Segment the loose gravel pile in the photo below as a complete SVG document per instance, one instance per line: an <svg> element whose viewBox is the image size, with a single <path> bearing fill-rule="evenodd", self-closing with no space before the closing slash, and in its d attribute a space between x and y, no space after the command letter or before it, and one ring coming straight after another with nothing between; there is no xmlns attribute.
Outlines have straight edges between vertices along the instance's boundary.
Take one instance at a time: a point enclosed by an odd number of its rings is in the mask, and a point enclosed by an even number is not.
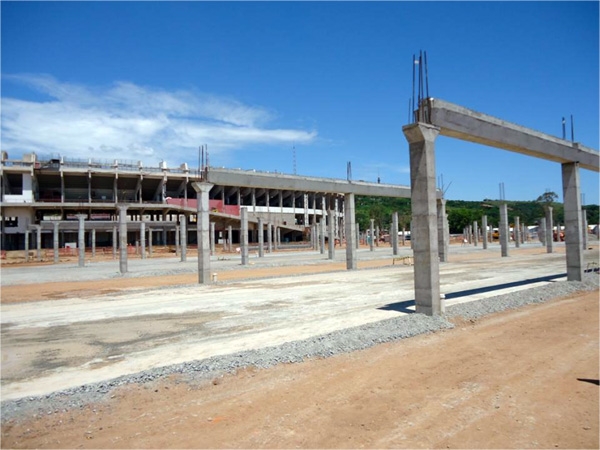
<svg viewBox="0 0 600 450"><path fill-rule="evenodd" d="M2 422L14 419L51 414L83 407L88 404L109 399L113 388L133 383L150 383L174 374L181 374L184 380L191 383L202 383L246 367L267 368L283 363L298 363L310 358L323 358L364 349L380 344L453 327L445 317L430 317L420 314L410 314L356 327L346 329L298 341L285 343L281 345L162 367L118 378L104 382L85 385L39 397L29 397L2 402ZM556 282L540 287L519 291L485 299L456 305L447 308L446 317L476 318L508 309L515 309L533 303L540 303L579 292L598 289L599 284L598 273L587 273L583 282Z"/></svg>

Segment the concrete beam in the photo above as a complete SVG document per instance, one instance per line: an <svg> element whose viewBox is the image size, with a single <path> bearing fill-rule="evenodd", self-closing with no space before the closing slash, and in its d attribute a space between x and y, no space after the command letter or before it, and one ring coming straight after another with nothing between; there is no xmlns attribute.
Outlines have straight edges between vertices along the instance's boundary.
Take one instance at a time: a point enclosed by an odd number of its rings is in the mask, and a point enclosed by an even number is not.
<svg viewBox="0 0 600 450"><path fill-rule="evenodd" d="M564 164L578 162L580 167L596 172L600 172L600 156L598 152L590 148L521 126L438 99L430 99L431 109L431 124L440 128L440 135L451 137L519 153Z"/></svg>
<svg viewBox="0 0 600 450"><path fill-rule="evenodd" d="M250 171L210 168L208 172L207 179L210 183L227 186L240 186L288 191L292 191L347 194L352 193L356 195L404 198L410 198L410 187L398 185L370 183L364 182L301 176Z"/></svg>

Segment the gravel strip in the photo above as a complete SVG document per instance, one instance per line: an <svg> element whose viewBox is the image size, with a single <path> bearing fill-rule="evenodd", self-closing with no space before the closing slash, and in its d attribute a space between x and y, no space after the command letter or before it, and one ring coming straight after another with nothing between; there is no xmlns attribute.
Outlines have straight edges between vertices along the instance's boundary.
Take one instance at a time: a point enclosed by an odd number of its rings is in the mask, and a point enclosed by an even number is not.
<svg viewBox="0 0 600 450"><path fill-rule="evenodd" d="M173 374L181 374L188 382L196 383L210 380L246 367L268 368L283 363L298 363L310 358L323 358L364 349L380 344L453 327L445 317L430 317L420 314L410 314L356 327L346 329L298 341L290 342L277 346L220 356L153 369L103 382L85 385L37 397L30 397L2 402L2 422L33 416L37 417L83 407L91 403L109 400L112 388L134 383L149 383ZM555 282L539 287L514 292L477 301L459 304L447 308L446 317L477 318L500 311L519 308L528 304L544 302L556 298L568 296L577 292L599 289L599 278L597 273L587 273L583 282Z"/></svg>

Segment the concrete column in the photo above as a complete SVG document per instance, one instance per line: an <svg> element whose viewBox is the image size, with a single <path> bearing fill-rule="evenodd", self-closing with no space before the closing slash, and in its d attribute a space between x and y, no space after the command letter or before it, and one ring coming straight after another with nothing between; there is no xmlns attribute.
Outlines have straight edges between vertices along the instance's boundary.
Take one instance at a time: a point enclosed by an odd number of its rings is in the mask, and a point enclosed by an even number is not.
<svg viewBox="0 0 600 450"><path fill-rule="evenodd" d="M55 222L53 225L53 237L54 263L58 263L59 261L59 222Z"/></svg>
<svg viewBox="0 0 600 450"><path fill-rule="evenodd" d="M468 228L469 244L472 244L474 240L473 237L473 226L471 225L469 225Z"/></svg>
<svg viewBox="0 0 600 450"><path fill-rule="evenodd" d="M317 225L314 221L311 227L311 238L312 248L314 251L318 250L318 230Z"/></svg>
<svg viewBox="0 0 600 450"><path fill-rule="evenodd" d="M411 227L411 241L414 257L414 281L416 312L431 315L443 315L445 307L440 298L439 271L438 233L437 224L437 202L435 160L435 140L439 133L439 128L423 123L415 123L402 128L409 145L411 180L411 203L413 223Z"/></svg>
<svg viewBox="0 0 600 450"><path fill-rule="evenodd" d="M402 234L400 240L402 246L404 247L406 243L406 227L403 226L402 229Z"/></svg>
<svg viewBox="0 0 600 450"><path fill-rule="evenodd" d="M346 245L346 261L348 270L355 270L357 267L357 254L356 249L352 242L353 237L356 236L357 225L355 219L355 197L353 193L345 194L344 202L345 208L344 212L345 216L344 225L345 223ZM371 220L371 231L373 228L373 220Z"/></svg>
<svg viewBox="0 0 600 450"><path fill-rule="evenodd" d="M229 225L228 228L228 236L229 252L233 252L233 230L231 225Z"/></svg>
<svg viewBox="0 0 600 450"><path fill-rule="evenodd" d="M180 254L180 227L181 226L177 225L175 227L175 240L176 256L179 256Z"/></svg>
<svg viewBox="0 0 600 450"><path fill-rule="evenodd" d="M180 224L180 245L181 249L180 260L182 262L187 262L187 217L183 214L179 216Z"/></svg>
<svg viewBox="0 0 600 450"><path fill-rule="evenodd" d="M546 223L545 218L540 218L538 222L538 238L541 243L545 246L546 244Z"/></svg>
<svg viewBox="0 0 600 450"><path fill-rule="evenodd" d="M216 246L215 239L215 224L214 222L210 222L210 251L211 255L215 255L215 244Z"/></svg>
<svg viewBox="0 0 600 450"><path fill-rule="evenodd" d="M482 241L483 247L484 250L488 248L489 233L487 221L487 215L483 215L485 216L482 216L482 237L483 237Z"/></svg>
<svg viewBox="0 0 600 450"><path fill-rule="evenodd" d="M333 260L335 255L335 250L334 246L335 246L334 214L333 210L329 209L328 212L328 259Z"/></svg>
<svg viewBox="0 0 600 450"><path fill-rule="evenodd" d="M117 236L117 225L113 226L112 235L112 255L113 259L116 259L117 257L118 240Z"/></svg>
<svg viewBox="0 0 600 450"><path fill-rule="evenodd" d="M146 259L146 233L145 222L141 222L140 225L140 249L141 259Z"/></svg>
<svg viewBox="0 0 600 450"><path fill-rule="evenodd" d="M449 241L450 239L448 222L446 210L446 199L437 199L436 203L437 209L437 218L438 240L438 254L440 262L448 262ZM412 241L412 235L411 237L411 243Z"/></svg>
<svg viewBox="0 0 600 450"><path fill-rule="evenodd" d="M277 249L279 249L281 245L281 229L280 227L276 227L276 241Z"/></svg>
<svg viewBox="0 0 600 450"><path fill-rule="evenodd" d="M78 252L79 256L78 261L78 267L85 267L85 221L86 215L82 214L78 214L77 217L79 222L78 237Z"/></svg>
<svg viewBox="0 0 600 450"><path fill-rule="evenodd" d="M392 222L391 237L390 235L392 245L393 253L394 256L398 255L399 251L398 244L398 213L394 212L392 216Z"/></svg>
<svg viewBox="0 0 600 450"><path fill-rule="evenodd" d="M553 215L552 217L553 208L550 206L545 207L546 218L545 216L546 234L546 249L547 253L553 253L553 241L554 243L553 234Z"/></svg>
<svg viewBox="0 0 600 450"><path fill-rule="evenodd" d="M478 245L478 224L475 220L472 225L473 233L473 243L476 248Z"/></svg>
<svg viewBox="0 0 600 450"><path fill-rule="evenodd" d="M273 251L273 226L270 222L268 223L267 224L267 245L268 253L272 253Z"/></svg>
<svg viewBox="0 0 600 450"><path fill-rule="evenodd" d="M153 230L152 228L148 228L148 256L151 258L153 255Z"/></svg>
<svg viewBox="0 0 600 450"><path fill-rule="evenodd" d="M500 206L500 213L499 236L501 248L501 257L508 257L509 229L507 208L507 204L503 202Z"/></svg>
<svg viewBox="0 0 600 450"><path fill-rule="evenodd" d="M38 262L42 260L41 241L41 225L36 225L36 257Z"/></svg>
<svg viewBox="0 0 600 450"><path fill-rule="evenodd" d="M119 206L119 248L119 266L121 274L127 273L128 268L128 264L127 257L128 259L127 248L127 206Z"/></svg>
<svg viewBox="0 0 600 450"><path fill-rule="evenodd" d="M524 223L522 224L521 225L521 243L524 244L526 239L527 239L526 227Z"/></svg>
<svg viewBox="0 0 600 450"><path fill-rule="evenodd" d="M582 208L582 243L582 247L584 251L587 250L588 244L588 226L586 210Z"/></svg>
<svg viewBox="0 0 600 450"><path fill-rule="evenodd" d="M403 127L402 130L409 144L410 162L411 196L412 217L411 238L415 264L414 273L415 296L416 312L431 315L444 314L444 304L440 301L439 261L436 196L435 181L435 140L439 133L439 128L423 123L417 123Z"/></svg>
<svg viewBox="0 0 600 450"><path fill-rule="evenodd" d="M580 186L579 167L579 163L564 163L562 166L562 175L565 227L565 240L567 272L567 279L570 281L582 281L584 272L583 265L583 249L581 203Z"/></svg>
<svg viewBox="0 0 600 450"><path fill-rule="evenodd" d="M380 230L379 226L376 227L375 236L375 243L376 247L379 247L379 242Z"/></svg>
<svg viewBox="0 0 600 450"><path fill-rule="evenodd" d="M264 258L264 236L263 223L263 219L259 217L258 220L258 226L257 224L258 232L258 256L262 258L263 256Z"/></svg>
<svg viewBox="0 0 600 450"><path fill-rule="evenodd" d="M355 240L355 248L358 249L360 248L360 229L359 224L355 224L355 232L354 236Z"/></svg>
<svg viewBox="0 0 600 450"><path fill-rule="evenodd" d="M514 221L514 239L516 248L520 248L520 218L517 216L515 216Z"/></svg>
<svg viewBox="0 0 600 450"><path fill-rule="evenodd" d="M241 246L241 265L248 265L248 214L247 207L243 207L240 209L241 221L241 240L240 238L241 243L240 248Z"/></svg>
<svg viewBox="0 0 600 450"><path fill-rule="evenodd" d="M29 245L30 237L29 239L30 233L31 232L27 229L26 228L24 236L25 240L25 262L29 262Z"/></svg>
<svg viewBox="0 0 600 450"><path fill-rule="evenodd" d="M325 225L326 219L325 221L325 216L322 216L320 221L319 224L320 231L319 236L319 244L320 254L324 254L325 248Z"/></svg>
<svg viewBox="0 0 600 450"><path fill-rule="evenodd" d="M92 257L93 259L96 255L96 230L94 227L91 231L92 249Z"/></svg>
<svg viewBox="0 0 600 450"><path fill-rule="evenodd" d="M196 192L197 202L197 231L198 253L198 280L199 284L208 284L211 282L210 263L210 227L209 223L210 219L209 193L214 184L200 182L193 182L192 186Z"/></svg>
<svg viewBox="0 0 600 450"><path fill-rule="evenodd" d="M371 219L370 222L370 237L369 248L372 253L374 250L375 240L374 233L375 235L374 219Z"/></svg>

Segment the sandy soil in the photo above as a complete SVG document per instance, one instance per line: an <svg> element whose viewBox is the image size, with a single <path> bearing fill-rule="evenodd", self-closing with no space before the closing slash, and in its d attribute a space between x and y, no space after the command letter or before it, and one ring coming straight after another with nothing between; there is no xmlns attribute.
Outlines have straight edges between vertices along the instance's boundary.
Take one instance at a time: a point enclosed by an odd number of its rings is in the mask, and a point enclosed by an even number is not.
<svg viewBox="0 0 600 450"><path fill-rule="evenodd" d="M3 423L1 448L363 448L598 448L599 442L599 372L598 293L593 292L493 315L476 321L459 322L455 329L379 346L365 351L292 365L283 365L267 370L248 370L201 385L194 385L183 379L174 378L151 384L130 386L114 391L110 400L75 411L61 412L17 422Z"/></svg>

